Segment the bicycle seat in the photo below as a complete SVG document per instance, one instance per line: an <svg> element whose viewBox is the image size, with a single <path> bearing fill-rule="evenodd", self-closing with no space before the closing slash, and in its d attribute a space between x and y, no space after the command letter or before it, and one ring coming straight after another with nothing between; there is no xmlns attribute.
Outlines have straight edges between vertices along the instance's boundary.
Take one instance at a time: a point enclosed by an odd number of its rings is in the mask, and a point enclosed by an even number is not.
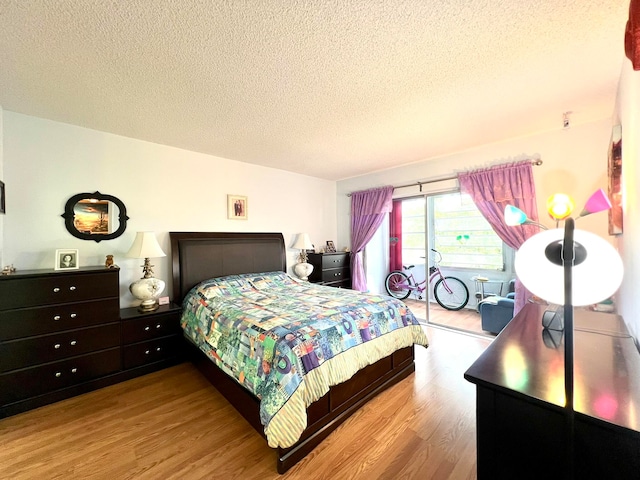
<svg viewBox="0 0 640 480"><path fill-rule="evenodd" d="M407 265L409 266L403 265L403 269L409 270L415 267L415 265Z"/></svg>

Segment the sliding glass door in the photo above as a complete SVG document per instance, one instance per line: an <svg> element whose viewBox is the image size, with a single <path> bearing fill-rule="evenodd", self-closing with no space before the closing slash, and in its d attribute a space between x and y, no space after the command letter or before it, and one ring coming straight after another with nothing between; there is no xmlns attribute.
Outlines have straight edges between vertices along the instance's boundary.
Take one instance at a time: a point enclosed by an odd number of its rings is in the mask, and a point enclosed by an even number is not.
<svg viewBox="0 0 640 480"><path fill-rule="evenodd" d="M411 276L418 287L406 300L416 315L429 323L482 334L480 318L476 308L482 296L506 294L505 287L511 277L512 254L490 227L468 196L457 192L448 192L396 200L390 219L389 264L391 270L400 270ZM451 303L443 302L449 308L443 308L434 298L434 286L441 277L453 277L450 281L445 280L449 288L439 287L440 296L453 295L457 298L465 295L464 288L468 293L468 301L462 308L452 307ZM432 283L428 282L431 271Z"/></svg>

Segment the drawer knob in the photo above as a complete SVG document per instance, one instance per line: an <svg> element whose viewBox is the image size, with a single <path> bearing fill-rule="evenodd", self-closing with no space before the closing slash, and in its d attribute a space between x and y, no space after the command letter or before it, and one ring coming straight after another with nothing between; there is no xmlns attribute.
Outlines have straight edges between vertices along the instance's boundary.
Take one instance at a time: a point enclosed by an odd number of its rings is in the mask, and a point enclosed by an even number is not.
<svg viewBox="0 0 640 480"><path fill-rule="evenodd" d="M148 327L147 325L144 329L145 331L149 331L150 329L149 325Z"/></svg>
<svg viewBox="0 0 640 480"><path fill-rule="evenodd" d="M54 293L56 293L60 292L60 288L58 287L54 287L53 290Z"/></svg>
<svg viewBox="0 0 640 480"><path fill-rule="evenodd" d="M62 373L60 372L56 372L55 375L56 379L57 378L61 377Z"/></svg>
<svg viewBox="0 0 640 480"><path fill-rule="evenodd" d="M145 353L147 355L151 354L150 353L150 350L146 350Z"/></svg>
<svg viewBox="0 0 640 480"><path fill-rule="evenodd" d="M77 343L77 341L76 340L72 340L70 343L71 346L75 346Z"/></svg>
<svg viewBox="0 0 640 480"><path fill-rule="evenodd" d="M58 321L62 318L61 317L60 315L56 315L53 317L54 321Z"/></svg>
<svg viewBox="0 0 640 480"><path fill-rule="evenodd" d="M69 289L71 291L75 291L76 289L76 287L74 286L70 286Z"/></svg>
<svg viewBox="0 0 640 480"><path fill-rule="evenodd" d="M160 329L161 328L161 324L157 324L156 327L156 329Z"/></svg>
<svg viewBox="0 0 640 480"><path fill-rule="evenodd" d="M54 347L55 349L59 349L61 346L60 344L55 344Z"/></svg>
<svg viewBox="0 0 640 480"><path fill-rule="evenodd" d="M71 373L77 373L77 367L76 369L75 367L71 369Z"/></svg>
<svg viewBox="0 0 640 480"><path fill-rule="evenodd" d="M162 351L161 350L161 347L157 347L156 350L158 352Z"/></svg>
<svg viewBox="0 0 640 480"><path fill-rule="evenodd" d="M77 314L75 313L71 313L70 315L70 319L71 317L72 319L77 317Z"/></svg>

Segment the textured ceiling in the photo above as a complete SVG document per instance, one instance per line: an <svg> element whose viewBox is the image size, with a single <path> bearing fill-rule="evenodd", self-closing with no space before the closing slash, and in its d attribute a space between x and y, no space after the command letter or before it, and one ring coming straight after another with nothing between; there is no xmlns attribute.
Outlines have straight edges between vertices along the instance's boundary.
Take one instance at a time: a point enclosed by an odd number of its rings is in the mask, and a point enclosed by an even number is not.
<svg viewBox="0 0 640 480"><path fill-rule="evenodd" d="M623 39L629 0L126 0L0 0L0 104L4 109L227 158L335 180L426 159L509 138L561 128L563 111L572 111L573 124L611 117L624 54Z"/></svg>

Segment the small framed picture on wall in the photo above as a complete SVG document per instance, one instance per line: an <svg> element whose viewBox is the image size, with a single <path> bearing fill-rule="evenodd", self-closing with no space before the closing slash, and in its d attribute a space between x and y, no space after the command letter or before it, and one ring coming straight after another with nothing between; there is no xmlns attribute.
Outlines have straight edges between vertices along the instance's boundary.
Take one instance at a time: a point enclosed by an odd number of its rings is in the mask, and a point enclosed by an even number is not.
<svg viewBox="0 0 640 480"><path fill-rule="evenodd" d="M54 270L71 270L79 268L79 254L78 249L56 249L55 263Z"/></svg>
<svg viewBox="0 0 640 480"><path fill-rule="evenodd" d="M5 204L5 186L4 182L0 181L0 214L4 214L6 213Z"/></svg>
<svg viewBox="0 0 640 480"><path fill-rule="evenodd" d="M241 220L248 220L248 196L232 195L227 195L227 205L228 219Z"/></svg>

